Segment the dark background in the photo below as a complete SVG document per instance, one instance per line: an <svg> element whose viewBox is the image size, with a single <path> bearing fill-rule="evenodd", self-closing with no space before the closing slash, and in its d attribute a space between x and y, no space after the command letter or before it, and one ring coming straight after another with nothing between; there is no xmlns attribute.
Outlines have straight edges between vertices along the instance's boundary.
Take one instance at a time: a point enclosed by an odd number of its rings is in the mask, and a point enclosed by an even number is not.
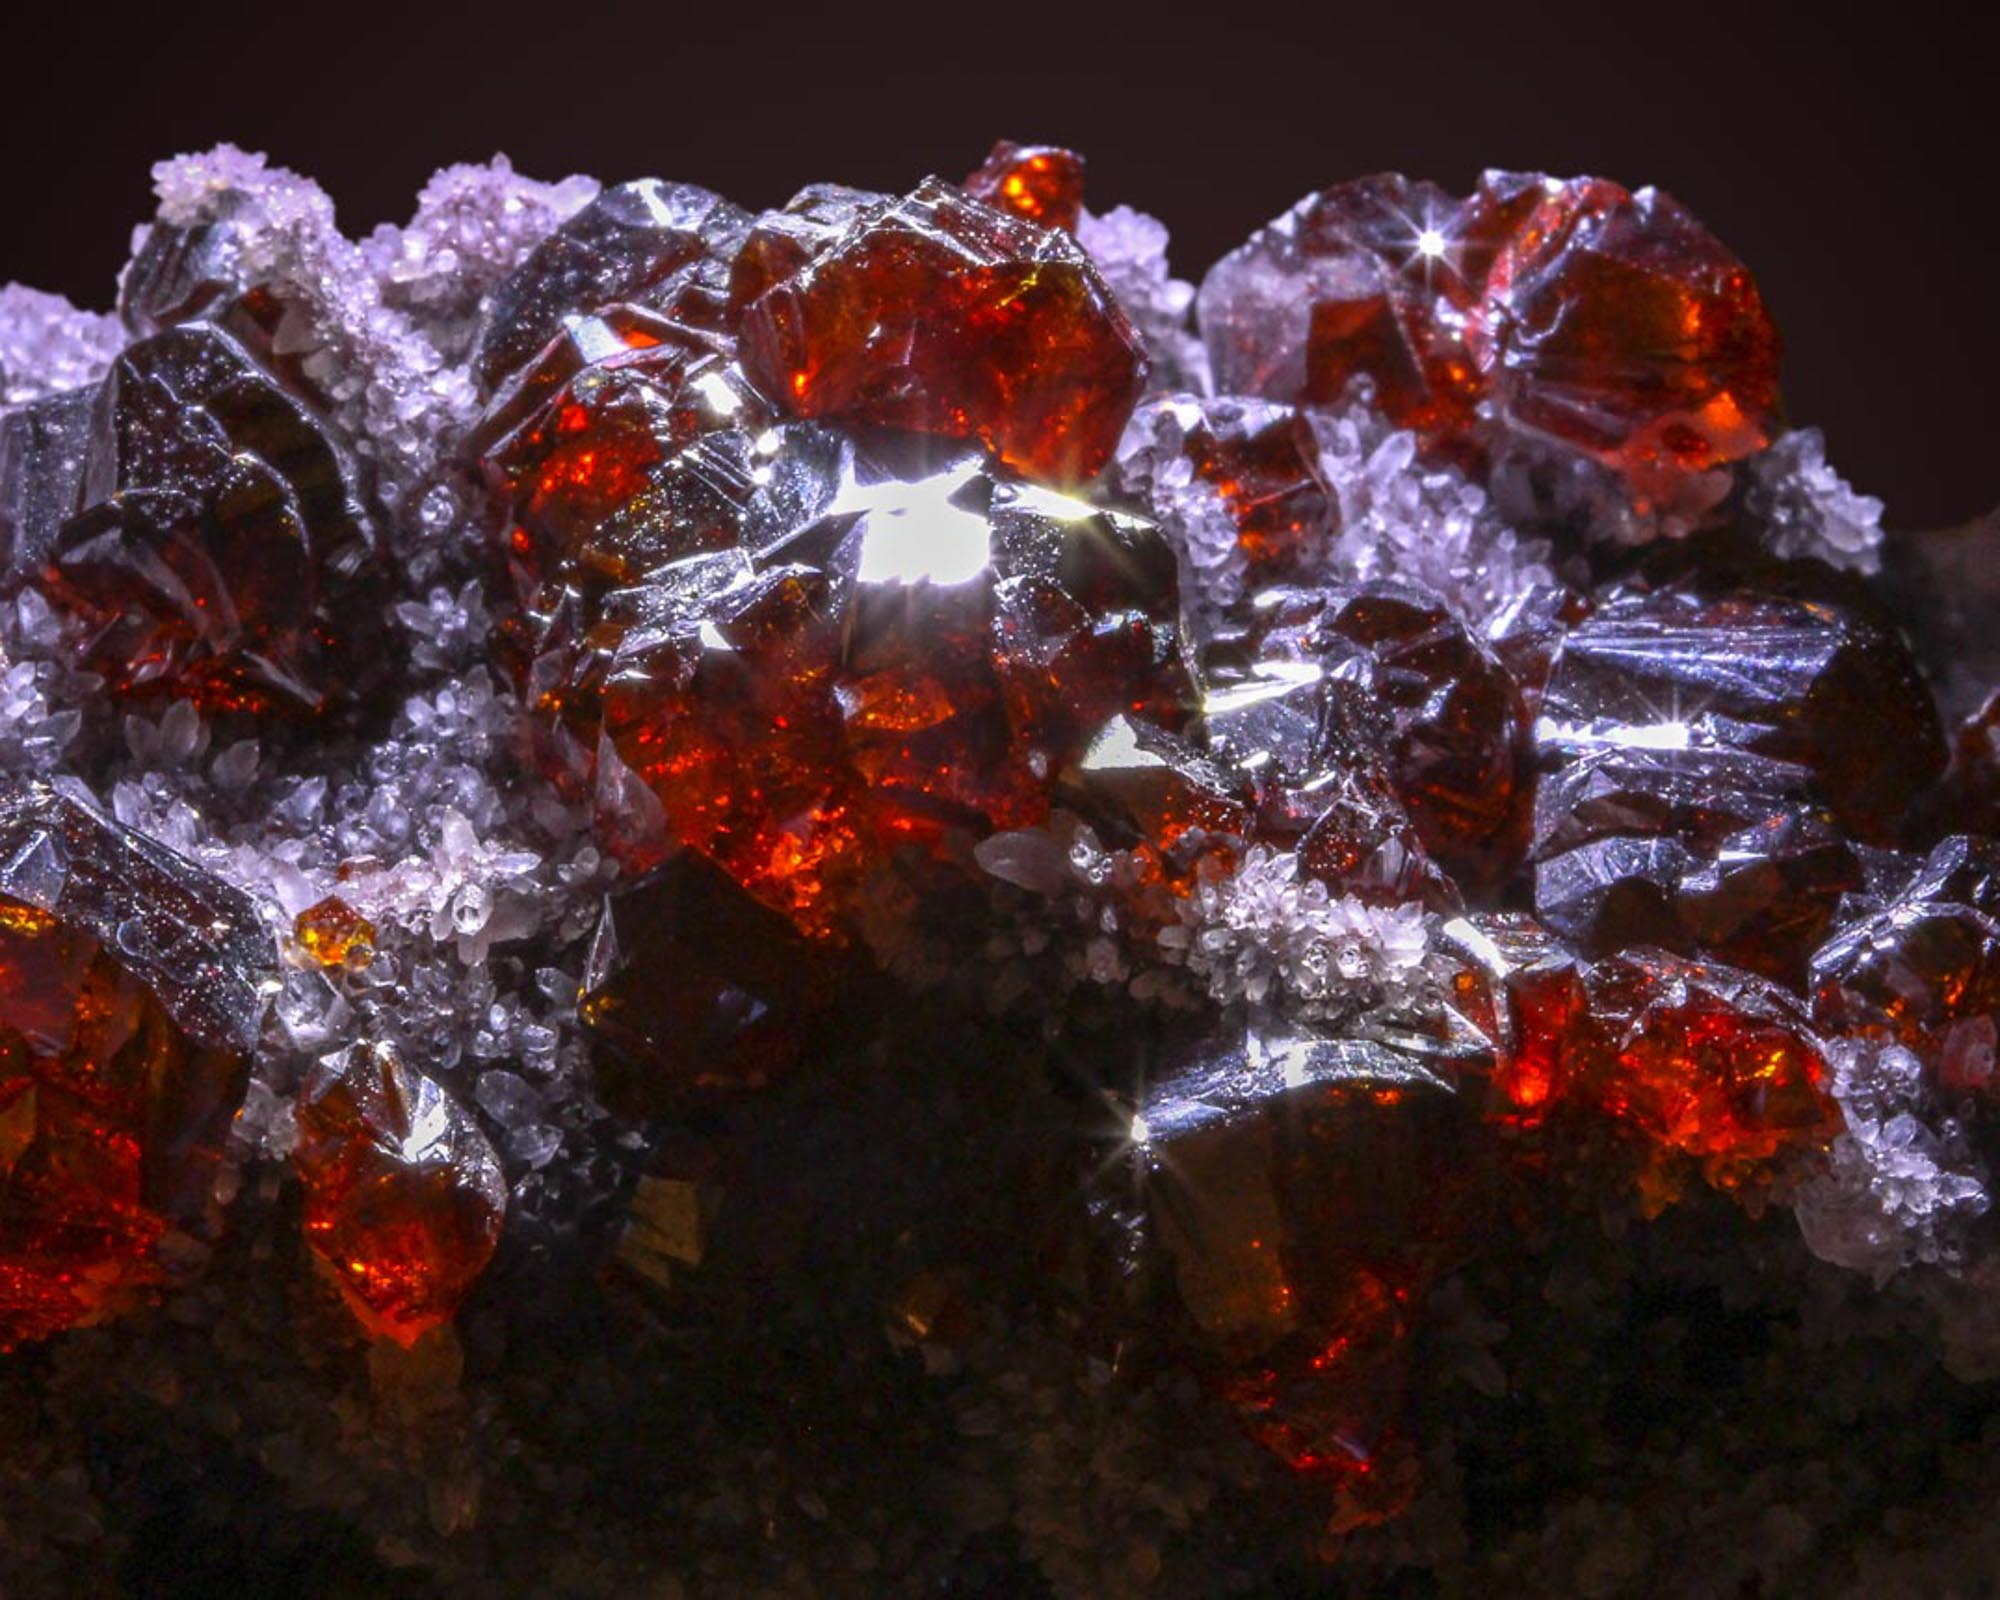
<svg viewBox="0 0 2000 1600"><path fill-rule="evenodd" d="M1754 268L1788 339L1787 390L1793 420L1824 426L1834 462L1902 527L1955 523L2000 505L2000 253L1993 248L1999 132L1989 48L1927 7L1868 8L1865 26L1814 6L1806 22L1716 3L1448 9L1418 0L1291 10L1238 3L1108 10L1045 0L944 0L921 10L824 1L801 14L745 0L665 0L612 13L581 4L378 10L326 1L233 7L225 18L163 4L126 32L112 9L53 0L53 15L12 22L0 126L0 274L104 305L134 224L150 212L147 167L160 156L230 138L320 179L354 233L403 215L433 167L506 149L532 175L662 176L703 182L750 206L775 204L814 178L900 190L929 170L960 177L998 136L1069 143L1088 154L1093 205L1134 204L1169 222L1177 271L1189 277L1304 192L1344 177L1394 167L1462 189L1487 164L1601 174L1671 189Z"/></svg>

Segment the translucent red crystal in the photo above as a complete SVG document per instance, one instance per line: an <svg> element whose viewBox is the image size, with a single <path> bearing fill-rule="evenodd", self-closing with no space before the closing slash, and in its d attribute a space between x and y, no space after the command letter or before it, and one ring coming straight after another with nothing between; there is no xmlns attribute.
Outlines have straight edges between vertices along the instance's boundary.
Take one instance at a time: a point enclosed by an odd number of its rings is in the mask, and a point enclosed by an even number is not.
<svg viewBox="0 0 2000 1600"><path fill-rule="evenodd" d="M30 786L0 794L0 1349L114 1314L169 1277L161 1246L169 1234L207 1236L217 1225L214 1188L229 1122L241 1104L270 955L249 902L178 858L48 789Z"/></svg>
<svg viewBox="0 0 2000 1600"><path fill-rule="evenodd" d="M989 206L938 180L887 207L867 209L790 273L773 280L742 309L740 348L744 370L761 390L797 416L979 441L1006 463L1043 482L1074 483L1092 476L1108 459L1139 395L1144 369L1137 336L1089 261L1069 237Z"/></svg>
<svg viewBox="0 0 2000 1600"><path fill-rule="evenodd" d="M1021 145L1004 139L996 143L983 164L967 177L963 186L968 194L1039 225L1074 233L1082 208L1085 183L1084 159L1075 152L1055 146Z"/></svg>
<svg viewBox="0 0 2000 1600"><path fill-rule="evenodd" d="M303 1185L305 1239L368 1332L407 1345L450 1319L494 1252L505 1214L507 1191L497 1158L470 1113L429 1077L408 1069L390 1047L364 1043L319 1063L301 1090L296 1113L300 1139L292 1157Z"/></svg>
<svg viewBox="0 0 2000 1600"><path fill-rule="evenodd" d="M1490 171L1465 201L1392 174L1346 182L1309 197L1218 265L1201 288L1200 321L1220 389L1279 400L1334 404L1363 379L1383 413L1442 453L1470 462L1484 451L1479 409L1490 399L1508 424L1588 452L1623 473L1641 504L1675 501L1687 479L1760 450L1774 435L1778 417L1779 338L1749 273L1677 203L1649 188L1633 194L1603 179L1559 180Z"/></svg>
<svg viewBox="0 0 2000 1600"><path fill-rule="evenodd" d="M1672 499L1679 479L1750 455L1771 441L1778 422L1780 339L1751 275L1679 203L1651 188L1632 193L1601 178L1547 184L1539 202L1496 254L1485 284L1483 317L1474 324L1474 348L1498 401L1516 425L1562 438L1620 469L1642 499Z"/></svg>
<svg viewBox="0 0 2000 1600"><path fill-rule="evenodd" d="M1888 898L1843 922L1811 960L1814 1019L1830 1033L1864 1035L1896 1042L1918 1053L1951 1092L1991 1088L1996 1050L1996 1016L2000 1016L2000 848L1990 838L1959 835L1942 840Z"/></svg>
<svg viewBox="0 0 2000 1600"><path fill-rule="evenodd" d="M1644 942L1706 952L1793 981L1825 934L1841 896L1861 887L1860 862L1849 839L1888 844L1898 837L1911 803L1944 763L1936 714L1909 652L1891 627L1858 609L1749 591L1716 598L1674 590L1613 593L1563 643L1536 724L1545 766L1535 818L1536 906L1553 927L1597 954ZM1882 728L1899 729L1899 759L1881 760Z"/></svg>
<svg viewBox="0 0 2000 1600"><path fill-rule="evenodd" d="M1463 1256L1473 1185L1458 1152L1462 1125L1449 1084L1393 1050L1254 1028L1242 1044L1198 1049L1151 1085L1133 1129L1146 1174L1148 1236L1201 1343L1195 1359L1252 1436L1292 1468L1329 1484L1343 1528L1383 1520L1399 1511L1416 1485L1415 1462L1399 1430L1415 1312L1440 1270Z"/></svg>
<svg viewBox="0 0 2000 1600"><path fill-rule="evenodd" d="M832 902L899 845L930 847L951 831L1030 826L1045 816L1052 784L1111 716L1126 711L1174 726L1190 695L1173 647L1173 560L1150 525L986 473L969 459L923 479L850 480L829 508L752 559L740 550L669 565L642 587L612 595L600 633L601 729L608 750L661 805L666 836L710 854L757 896L815 932L826 928Z"/></svg>

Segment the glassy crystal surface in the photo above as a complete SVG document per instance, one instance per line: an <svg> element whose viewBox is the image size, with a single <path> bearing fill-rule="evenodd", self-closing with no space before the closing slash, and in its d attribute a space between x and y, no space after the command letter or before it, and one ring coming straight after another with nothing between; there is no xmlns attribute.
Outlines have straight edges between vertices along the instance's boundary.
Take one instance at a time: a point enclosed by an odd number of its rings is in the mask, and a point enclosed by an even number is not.
<svg viewBox="0 0 2000 1600"><path fill-rule="evenodd" d="M80 387L0 412L0 586L10 589L41 567L63 524L76 512L96 395L94 389Z"/></svg>
<svg viewBox="0 0 2000 1600"><path fill-rule="evenodd" d="M292 1158L304 1188L305 1239L369 1333L406 1345L450 1319L492 1255L504 1220L508 1192L498 1158L470 1112L432 1079L407 1067L386 1045L361 1043L318 1063L300 1090L296 1112L300 1137Z"/></svg>
<svg viewBox="0 0 2000 1600"><path fill-rule="evenodd" d="M1085 186L1085 162L1078 153L1056 146L1024 145L1004 140L996 142L983 165L967 177L963 186L967 194L1040 225L1074 233L1081 213Z"/></svg>
<svg viewBox="0 0 2000 1600"><path fill-rule="evenodd" d="M300 912L294 921L293 938L300 949L317 965L333 970L354 971L366 967L372 959L377 931L375 925L338 896L329 896Z"/></svg>
<svg viewBox="0 0 2000 1600"><path fill-rule="evenodd" d="M1778 338L1749 273L1678 204L1650 189L1633 194L1607 181L1488 172L1466 200L1392 174L1354 180L1310 196L1215 266L1204 281L1197 309L1219 389L1280 400L1335 404L1363 379L1381 412L1444 455L1476 461L1486 448L1481 408L1488 400L1512 429L1559 439L1616 469L1642 504L1676 502L1690 478L1758 452L1776 434Z"/></svg>
<svg viewBox="0 0 2000 1600"><path fill-rule="evenodd" d="M1053 781L1114 713L1128 712L1177 726L1189 695L1176 650L1174 561L1149 523L1006 478L966 458L909 478L856 459L827 510L752 551L740 548L670 564L640 586L611 595L580 684L596 684L602 736L618 761L658 800L671 838L710 854L755 895L811 927L824 927L831 902L898 843L933 844L952 828L981 832L1041 821Z"/></svg>
<svg viewBox="0 0 2000 1600"><path fill-rule="evenodd" d="M46 786L14 784L0 791L0 1348L113 1314L167 1275L158 1247L170 1231L201 1236L216 1226L214 1185L229 1124L245 1094L249 1051L276 975L272 947L248 899L167 851Z"/></svg>
<svg viewBox="0 0 2000 1600"><path fill-rule="evenodd" d="M1412 1058L1376 1045L1253 1026L1244 1037L1197 1049L1151 1084L1132 1124L1136 1155L1144 1165L1148 1236L1203 1344L1202 1365L1252 1436L1296 1470L1331 1482L1346 1520L1357 1525L1395 1514L1415 1484L1398 1432L1414 1311L1439 1269L1460 1253L1458 1118L1452 1085Z"/></svg>
<svg viewBox="0 0 2000 1600"><path fill-rule="evenodd" d="M496 290L489 303L473 366L489 392L530 360L562 331L564 319L621 302L636 303L694 327L720 326L726 310L729 266L750 222L747 212L695 185L644 179L610 187L556 228Z"/></svg>
<svg viewBox="0 0 2000 1600"><path fill-rule="evenodd" d="M809 943L787 919L755 899L705 856L684 850L647 879L613 896L599 932L581 1003L582 1016L599 1044L598 1085L608 1104L630 1116L656 1115L706 1098L763 1089L792 1073L808 1053L814 1021L830 1005L836 976L824 953Z"/></svg>
<svg viewBox="0 0 2000 1600"><path fill-rule="evenodd" d="M232 328L209 322L172 327L128 347L115 362L98 400L75 516L56 534L37 580L59 610L74 618L82 635L82 660L115 695L184 697L210 709L318 709L349 694L380 667L369 641L380 631L383 600L377 538L364 507L357 463L310 399L281 378L257 349L267 336L248 310Z"/></svg>
<svg viewBox="0 0 2000 1600"><path fill-rule="evenodd" d="M1915 1052L1954 1090L1986 1087L1992 1074L1996 1041L1995 1018L2000 1012L2000 847L1991 838L1959 835L1942 840L1885 902L1843 923L1812 958L1811 977L1815 1021L1832 1034L1866 1034Z"/></svg>
<svg viewBox="0 0 2000 1600"><path fill-rule="evenodd" d="M977 440L1009 465L1043 482L1074 483L1093 475L1110 456L1143 385L1143 361L1136 335L1088 259L1068 235L1002 212L935 178L888 207L866 209L787 275L776 277L741 310L741 360L753 383L796 416Z"/></svg>
<svg viewBox="0 0 2000 1600"><path fill-rule="evenodd" d="M1551 183L1492 259L1473 345L1499 402L1515 425L1562 438L1618 468L1642 499L1672 501L1681 479L1751 455L1768 444L1777 432L1779 337L1751 275L1683 206L1653 188L1631 192L1600 178Z"/></svg>
<svg viewBox="0 0 2000 1600"><path fill-rule="evenodd" d="M1840 896L1860 886L1859 866L1849 841L1893 842L1911 802L1942 765L1943 747L1930 699L1901 640L1879 622L1830 605L1749 594L1712 599L1672 590L1611 596L1564 640L1542 703L1536 736L1545 765L1535 822L1536 905L1552 926L1599 952L1648 941L1709 950L1772 975L1793 977L1823 936ZM1881 760L1880 729L1899 729L1900 759Z"/></svg>

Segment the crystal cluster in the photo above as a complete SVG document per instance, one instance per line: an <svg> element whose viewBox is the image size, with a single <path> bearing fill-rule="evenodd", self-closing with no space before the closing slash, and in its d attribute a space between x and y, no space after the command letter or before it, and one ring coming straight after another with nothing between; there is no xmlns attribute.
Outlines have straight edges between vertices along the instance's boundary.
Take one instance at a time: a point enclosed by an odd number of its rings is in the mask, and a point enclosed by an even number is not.
<svg viewBox="0 0 2000 1600"><path fill-rule="evenodd" d="M1074 152L1002 142L961 184L928 177L900 198L818 183L761 215L686 182L534 183L501 161L439 173L408 226L349 242L315 185L229 148L168 163L111 318L10 288L0 313L0 1344L99 1320L198 1270L247 1165L290 1174L310 1255L368 1334L428 1350L490 1268L616 1261L663 1292L701 1261L732 1137L834 1057L888 1049L892 1016L1007 1013L1046 1050L1088 1020L1129 1044L1067 1074L1121 1129L1091 1161L1086 1322L1173 1354L1268 1452L1328 1492L1337 1533L1392 1517L1418 1492L1425 1444L1405 1411L1430 1305L1501 1239L1586 1198L1653 1216L1706 1187L1755 1211L1790 1203L1814 1252L1860 1272L1981 1282L2000 976L1995 702L1950 741L1892 595L1873 591L1882 510L1831 473L1817 433L1782 431L1776 329L1747 270L1675 200L1602 180L1488 172L1468 198L1386 175L1310 195L1191 285L1170 275L1164 227L1126 208L1092 213Z"/></svg>

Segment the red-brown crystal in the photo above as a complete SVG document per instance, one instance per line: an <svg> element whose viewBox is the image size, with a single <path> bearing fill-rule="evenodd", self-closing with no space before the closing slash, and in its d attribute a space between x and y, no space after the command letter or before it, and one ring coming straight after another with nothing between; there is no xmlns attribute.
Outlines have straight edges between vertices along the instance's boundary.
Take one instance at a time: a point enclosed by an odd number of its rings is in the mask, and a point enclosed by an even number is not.
<svg viewBox="0 0 2000 1600"><path fill-rule="evenodd" d="M1023 828L1043 819L1054 780L1112 715L1128 711L1173 725L1189 694L1172 647L1172 558L1150 527L1028 486L990 480L969 461L923 481L854 485L819 527L794 534L784 551L813 559L757 565L736 551L664 568L648 586L616 595L604 631L610 651L601 689L602 729L611 751L661 805L668 837L709 854L755 895L815 933L827 929L831 902L901 843L929 847L951 829Z"/></svg>
<svg viewBox="0 0 2000 1600"><path fill-rule="evenodd" d="M966 192L988 203L1043 226L1074 233L1082 208L1085 183L1084 159L1075 152L1056 146L1023 145L1004 140L997 142L983 164L965 179Z"/></svg>
<svg viewBox="0 0 2000 1600"><path fill-rule="evenodd" d="M214 1190L225 1134L245 1092L261 970L251 968L269 955L248 902L168 853L60 796L32 787L0 794L0 1349L115 1314L168 1276L159 1247L170 1232L202 1236L216 1227Z"/></svg>
<svg viewBox="0 0 2000 1600"><path fill-rule="evenodd" d="M493 1254L504 1217L507 1193L497 1158L469 1113L434 1082L408 1069L386 1045L358 1045L318 1066L300 1093L297 1110L299 1141L293 1159L305 1188L305 1238L366 1330L406 1346L450 1318Z"/></svg>
<svg viewBox="0 0 2000 1600"><path fill-rule="evenodd" d="M979 441L1009 465L1043 481L1077 482L1092 476L1109 457L1140 393L1144 364L1135 333L1085 256L1067 236L995 209L938 180L929 180L909 196L882 210L862 212L853 225L743 308L740 334L743 369L764 392L795 415Z"/></svg>
<svg viewBox="0 0 2000 1600"><path fill-rule="evenodd" d="M1554 183L1495 258L1486 282L1484 316L1475 326L1475 350L1497 399L1515 425L1559 437L1621 470L1641 500L1670 500L1683 478L1750 455L1769 442L1778 427L1780 342L1751 274L1677 202L1651 188L1632 193L1601 178Z"/></svg>

